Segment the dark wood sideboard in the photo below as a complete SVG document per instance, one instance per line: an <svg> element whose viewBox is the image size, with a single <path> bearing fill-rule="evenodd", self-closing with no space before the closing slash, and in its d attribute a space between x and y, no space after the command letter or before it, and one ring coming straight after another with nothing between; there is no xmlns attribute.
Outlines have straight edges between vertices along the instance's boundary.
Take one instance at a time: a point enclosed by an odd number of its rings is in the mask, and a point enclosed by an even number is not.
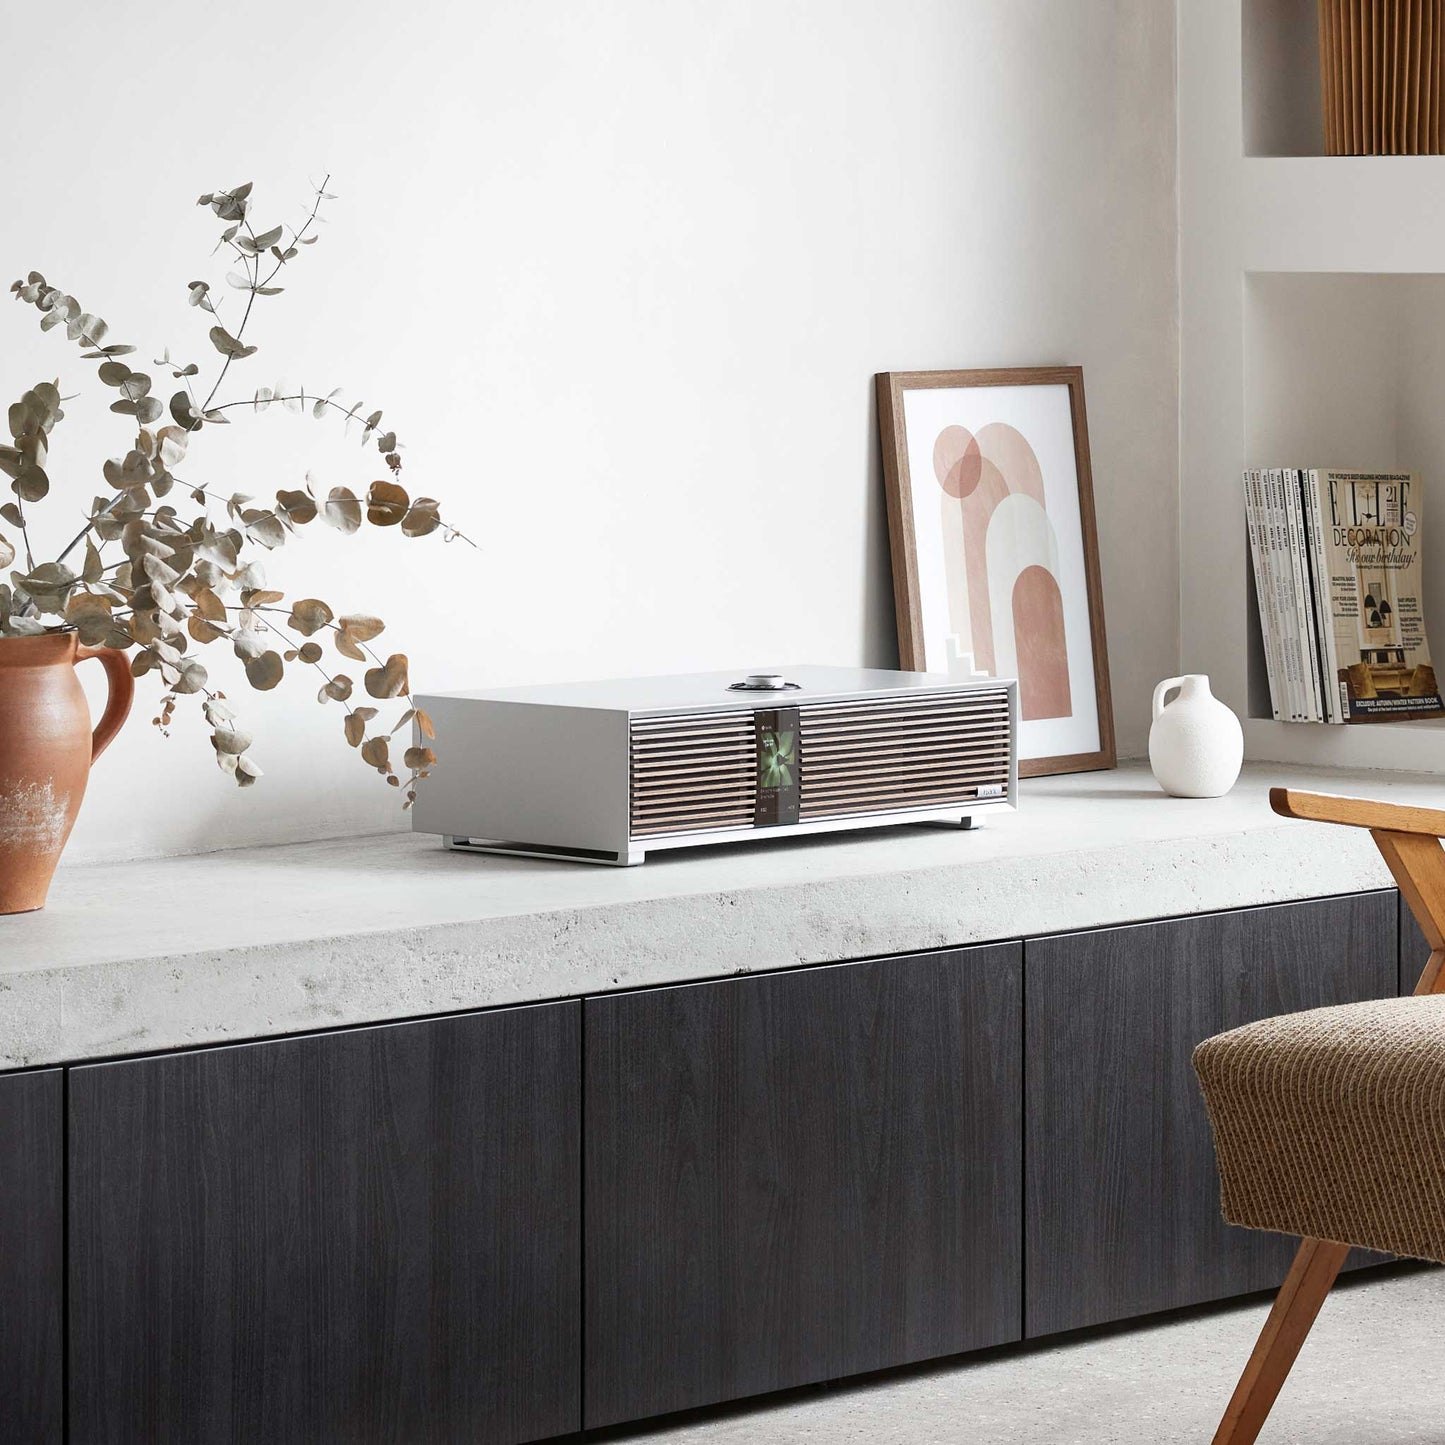
<svg viewBox="0 0 1445 1445"><path fill-rule="evenodd" d="M1188 1060L1199 1038L1274 1013L1410 990L1424 946L1391 890L1154 922L0 1076L0 1434L18 1445L508 1445L1236 1295L1279 1283L1292 1242L1226 1228L1219 1219L1211 1140Z"/></svg>

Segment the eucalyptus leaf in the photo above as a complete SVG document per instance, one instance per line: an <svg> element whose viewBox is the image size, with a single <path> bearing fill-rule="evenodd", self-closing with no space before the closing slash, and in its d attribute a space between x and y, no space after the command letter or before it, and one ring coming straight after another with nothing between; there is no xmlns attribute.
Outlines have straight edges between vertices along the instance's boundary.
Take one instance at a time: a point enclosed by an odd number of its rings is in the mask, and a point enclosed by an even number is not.
<svg viewBox="0 0 1445 1445"><path fill-rule="evenodd" d="M247 346L233 336L223 327L218 324L210 329L208 334L212 343L221 354L231 359L243 359L254 354L257 349L255 346Z"/></svg>
<svg viewBox="0 0 1445 1445"><path fill-rule="evenodd" d="M362 515L361 505L353 492L345 487L335 487L329 493L323 511L323 518L331 526L348 535L356 532L361 525Z"/></svg>
<svg viewBox="0 0 1445 1445"><path fill-rule="evenodd" d="M203 664L196 659L188 659L179 666L179 675L172 683L173 690L178 693L188 694L204 691L208 680L208 673Z"/></svg>
<svg viewBox="0 0 1445 1445"><path fill-rule="evenodd" d="M391 698L403 695L409 690L408 673L408 658L403 654L392 654L381 667L370 669L364 674L363 681L367 693L374 698Z"/></svg>
<svg viewBox="0 0 1445 1445"><path fill-rule="evenodd" d="M312 597L294 602L291 613L287 620L288 627L304 636L308 637L325 627L332 621L334 615L331 608L323 601Z"/></svg>
<svg viewBox="0 0 1445 1445"><path fill-rule="evenodd" d="M183 390L172 395L169 404L170 414L179 427L190 432L199 429L203 424L201 416L195 411L188 393Z"/></svg>
<svg viewBox="0 0 1445 1445"><path fill-rule="evenodd" d="M438 503L432 498L416 498L401 521L401 531L409 538L419 538L435 531L441 526Z"/></svg>
<svg viewBox="0 0 1445 1445"><path fill-rule="evenodd" d="M212 743L218 753L235 754L244 753L251 745L253 740L250 734L241 729L231 726L219 726L214 729L212 736Z"/></svg>
<svg viewBox="0 0 1445 1445"><path fill-rule="evenodd" d="M191 596L198 614L207 621L224 623L227 619L227 611L225 605L213 590L206 586L198 586L192 590Z"/></svg>
<svg viewBox="0 0 1445 1445"><path fill-rule="evenodd" d="M372 737L364 742L361 747L361 755L364 761L379 771L390 772L389 749L387 739L383 737Z"/></svg>
<svg viewBox="0 0 1445 1445"><path fill-rule="evenodd" d="M303 525L315 519L318 513L317 505L314 498L307 492L283 489L277 492L277 509L294 524Z"/></svg>
<svg viewBox="0 0 1445 1445"><path fill-rule="evenodd" d="M253 511L246 514L246 530L249 537L269 549L273 549L284 545L287 533L281 519L273 512L259 512Z"/></svg>
<svg viewBox="0 0 1445 1445"><path fill-rule="evenodd" d="M174 426L162 427L157 436L157 455L164 466L171 467L178 465L185 457L188 443L186 431L182 427Z"/></svg>
<svg viewBox="0 0 1445 1445"><path fill-rule="evenodd" d="M40 467L33 464L23 465L10 486L23 502L32 503L42 501L49 491L49 480L45 471Z"/></svg>
<svg viewBox="0 0 1445 1445"><path fill-rule="evenodd" d="M230 637L235 654L243 661L249 663L262 655L267 649L265 635L252 628L240 627L233 630Z"/></svg>
<svg viewBox="0 0 1445 1445"><path fill-rule="evenodd" d="M410 500L404 488L394 482L376 481L370 485L367 495L367 520L373 525L382 527L400 524L408 512Z"/></svg>
<svg viewBox="0 0 1445 1445"><path fill-rule="evenodd" d="M273 650L268 650L248 661L245 668L247 679L256 690L267 691L278 685L284 674L284 665L279 653Z"/></svg>
<svg viewBox="0 0 1445 1445"><path fill-rule="evenodd" d="M337 624L340 630L348 636L359 642L371 641L385 630L385 624L378 618L361 614L348 614L339 618Z"/></svg>
<svg viewBox="0 0 1445 1445"><path fill-rule="evenodd" d="M337 631L333 637L334 644L338 652L353 660L361 662L367 661L367 654L351 635L343 631Z"/></svg>

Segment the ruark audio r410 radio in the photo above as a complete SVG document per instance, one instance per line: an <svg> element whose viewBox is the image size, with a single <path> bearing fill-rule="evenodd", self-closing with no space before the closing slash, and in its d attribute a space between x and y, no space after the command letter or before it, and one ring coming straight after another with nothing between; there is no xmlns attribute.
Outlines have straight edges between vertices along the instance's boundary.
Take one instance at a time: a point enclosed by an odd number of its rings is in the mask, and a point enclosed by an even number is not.
<svg viewBox="0 0 1445 1445"><path fill-rule="evenodd" d="M970 823L986 809L1014 806L1017 786L1017 684L1010 679L959 683L937 674L800 666L770 675L709 674L432 695L417 699L434 723L440 768L420 790L412 815L415 830L441 834L450 848L563 858L619 865L641 863L649 850L918 822Z"/></svg>

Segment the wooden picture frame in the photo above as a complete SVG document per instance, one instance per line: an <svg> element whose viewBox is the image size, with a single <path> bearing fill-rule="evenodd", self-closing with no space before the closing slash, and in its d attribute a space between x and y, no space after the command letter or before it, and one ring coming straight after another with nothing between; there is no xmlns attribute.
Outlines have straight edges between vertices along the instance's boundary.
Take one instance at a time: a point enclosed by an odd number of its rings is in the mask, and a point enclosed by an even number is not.
<svg viewBox="0 0 1445 1445"><path fill-rule="evenodd" d="M1079 366L881 373L876 378L901 666L907 670L1020 676L1020 775L1036 776L1113 768L1116 753L1082 371ZM1003 578L989 574L989 558L1035 558ZM927 467L927 489L913 474Z"/></svg>

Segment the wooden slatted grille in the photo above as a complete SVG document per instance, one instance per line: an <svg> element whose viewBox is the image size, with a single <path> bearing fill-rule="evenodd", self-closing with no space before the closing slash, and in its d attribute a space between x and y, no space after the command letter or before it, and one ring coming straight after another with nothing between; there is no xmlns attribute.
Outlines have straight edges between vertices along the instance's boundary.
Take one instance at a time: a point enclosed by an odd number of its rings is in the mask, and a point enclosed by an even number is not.
<svg viewBox="0 0 1445 1445"><path fill-rule="evenodd" d="M800 821L970 804L980 798L1000 799L1009 783L1010 715L1007 690L990 690L894 699L800 705ZM753 826L757 783L757 742L752 711L634 719L631 724L631 835L635 838Z"/></svg>
<svg viewBox="0 0 1445 1445"><path fill-rule="evenodd" d="M1326 153L1330 155L1435 155L1445 152L1445 0L1319 0L1320 61Z"/></svg>
<svg viewBox="0 0 1445 1445"><path fill-rule="evenodd" d="M980 788L997 789L983 795L998 799L1009 784L1009 693L1003 689L879 701L804 704L800 708L801 774L800 822L866 813L940 807L977 801Z"/></svg>
<svg viewBox="0 0 1445 1445"><path fill-rule="evenodd" d="M721 713L634 719L631 724L631 836L636 837L752 826L757 772L755 727L751 710L740 710Z"/></svg>

